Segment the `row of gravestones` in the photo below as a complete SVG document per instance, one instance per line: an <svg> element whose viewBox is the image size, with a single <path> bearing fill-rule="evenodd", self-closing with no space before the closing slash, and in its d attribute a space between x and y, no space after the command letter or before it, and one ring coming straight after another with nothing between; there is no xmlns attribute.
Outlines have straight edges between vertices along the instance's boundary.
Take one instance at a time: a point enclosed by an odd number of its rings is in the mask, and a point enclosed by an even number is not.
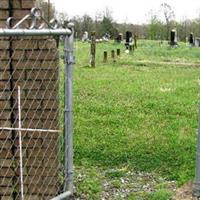
<svg viewBox="0 0 200 200"><path fill-rule="evenodd" d="M126 43L132 43L133 41L133 37L132 32L128 31L126 33ZM81 38L82 42L86 42L90 41L89 34L86 30L83 34L82 39ZM123 34L121 33L119 33L115 39L116 42L121 43L123 40ZM101 39L104 41L108 41L110 39L110 35L107 33L105 33Z"/></svg>
<svg viewBox="0 0 200 200"><path fill-rule="evenodd" d="M130 50L131 51L135 49L133 48L137 48L137 37L134 33L134 36L133 33L129 31L126 31L125 44L126 50ZM115 40L117 43L121 43L123 40L123 34L121 33L119 33L117 37L116 36Z"/></svg>
<svg viewBox="0 0 200 200"><path fill-rule="evenodd" d="M126 33L126 41L125 43L126 49L130 49L130 47L135 46L137 46L136 42L137 40L136 41L136 36L135 34L133 38L132 32L128 31ZM193 33L190 33L189 38L188 36L188 41L190 46L193 47L193 46L200 47L200 38L196 37L194 37ZM173 29L170 34L170 45L172 46L176 46L178 45L177 38L177 33L175 29ZM121 34L120 33L116 39L116 41L120 43L123 39L123 35Z"/></svg>
<svg viewBox="0 0 200 200"><path fill-rule="evenodd" d="M136 35L133 36L132 32L128 31L126 32L125 45L126 49L129 50L133 49L134 47L138 48L137 47ZM89 39L89 35L87 31L85 31L82 37L82 42L87 42L92 40ZM106 33L102 38L103 39L96 39L96 42L107 41L109 41L110 37L110 35ZM123 35L121 32L115 39L116 42L121 43L123 40Z"/></svg>
<svg viewBox="0 0 200 200"><path fill-rule="evenodd" d="M134 44L136 41L136 35L134 35L134 38L132 32L128 31L126 33L125 43L126 49L130 49L131 46L134 46ZM196 37L194 37L193 33L190 33L190 34L188 38L189 45L192 46L200 47L200 38ZM177 38L177 33L175 29L172 29L170 35L170 45L172 46L176 46L178 45ZM87 31L83 33L82 41L85 42L90 41L89 39L89 35ZM110 39L110 35L106 33L102 38L103 39L100 39L96 42L103 41L108 41ZM117 37L115 39L116 42L121 43L123 40L123 34L121 33L119 33Z"/></svg>
<svg viewBox="0 0 200 200"><path fill-rule="evenodd" d="M105 33L102 38L98 39L96 39L96 42L106 42L110 40L110 35L107 33ZM89 34L86 30L83 35L81 40L83 41L81 42L87 42L91 41L89 38Z"/></svg>
<svg viewBox="0 0 200 200"><path fill-rule="evenodd" d="M196 37L194 37L193 33L190 33L189 37L187 39L190 46L190 47L197 46L195 47L200 47L200 38ZM177 38L177 33L175 29L173 29L172 31L171 29L170 38L170 45L173 46L173 47L178 45Z"/></svg>

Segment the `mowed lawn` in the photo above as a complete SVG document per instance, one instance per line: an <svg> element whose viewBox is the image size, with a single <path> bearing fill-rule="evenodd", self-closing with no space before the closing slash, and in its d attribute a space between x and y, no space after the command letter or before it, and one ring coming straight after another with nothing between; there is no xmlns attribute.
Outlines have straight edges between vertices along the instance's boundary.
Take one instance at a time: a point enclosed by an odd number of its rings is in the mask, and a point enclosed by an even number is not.
<svg viewBox="0 0 200 200"><path fill-rule="evenodd" d="M108 182L115 188L119 189L124 186L123 177L128 177L127 173L132 172L138 172L151 174L166 181L175 181L176 186L179 186L194 178L196 146L196 137L198 121L198 112L200 77L200 48L195 48L191 49L182 43L177 49L170 49L166 43L160 46L159 42L151 41L139 41L137 50L132 54L125 54L123 45L114 44L113 42L107 43L102 43L97 45L97 64L96 68L89 68L89 62L90 58L89 51L89 43L76 42L76 65L74 69L74 139L75 177L77 195L82 199L101 199L105 189L105 183ZM109 197L106 199L151 199L164 200L169 198L169 193L165 191L162 198L156 197L162 188L155 186L153 191L144 196L138 188L136 196L132 190L125 196L121 195ZM111 49L121 48L121 56L114 65L110 57L108 63L103 63L103 51L106 50L110 53Z"/></svg>

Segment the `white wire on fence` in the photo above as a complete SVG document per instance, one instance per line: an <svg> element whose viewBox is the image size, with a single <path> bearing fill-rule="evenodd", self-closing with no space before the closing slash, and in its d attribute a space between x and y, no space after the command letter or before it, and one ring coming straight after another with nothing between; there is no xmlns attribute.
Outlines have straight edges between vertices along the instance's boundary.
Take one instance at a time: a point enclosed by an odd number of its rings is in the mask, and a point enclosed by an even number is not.
<svg viewBox="0 0 200 200"><path fill-rule="evenodd" d="M20 130L22 125L21 124L21 95L20 86L18 86L18 111L19 115L18 115L19 131L19 139L20 155L20 174L21 190L21 199L24 200L24 189L23 174L23 159L22 144L22 137L21 130Z"/></svg>

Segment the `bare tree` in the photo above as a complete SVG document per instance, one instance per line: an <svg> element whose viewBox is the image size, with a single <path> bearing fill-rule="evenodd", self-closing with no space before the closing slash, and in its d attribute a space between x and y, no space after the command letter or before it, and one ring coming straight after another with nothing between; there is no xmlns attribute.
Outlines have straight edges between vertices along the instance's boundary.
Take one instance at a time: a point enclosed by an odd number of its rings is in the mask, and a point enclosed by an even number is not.
<svg viewBox="0 0 200 200"><path fill-rule="evenodd" d="M105 17L109 19L111 20L109 21L113 21L113 15L112 17L113 13L113 11L109 8L107 6L103 12L103 17Z"/></svg>
<svg viewBox="0 0 200 200"><path fill-rule="evenodd" d="M58 14L57 12L56 17L59 22L59 24L63 26L64 27L66 27L69 21L69 15L68 17L67 13L61 12L59 13Z"/></svg>
<svg viewBox="0 0 200 200"><path fill-rule="evenodd" d="M166 24L166 32L167 30L166 35L166 39L169 40L169 36L170 30L172 27L171 27L175 17L175 15L174 11L170 5L166 3L162 3L164 4L161 4L161 11L163 12Z"/></svg>
<svg viewBox="0 0 200 200"><path fill-rule="evenodd" d="M36 0L36 6L42 10L43 16L47 21L49 21L53 18L55 17L55 9L54 5L49 1L51 0Z"/></svg>
<svg viewBox="0 0 200 200"><path fill-rule="evenodd" d="M153 39L158 39L163 40L163 25L158 16L158 15L157 11L153 10L150 10L147 15L149 19L148 28L148 38Z"/></svg>

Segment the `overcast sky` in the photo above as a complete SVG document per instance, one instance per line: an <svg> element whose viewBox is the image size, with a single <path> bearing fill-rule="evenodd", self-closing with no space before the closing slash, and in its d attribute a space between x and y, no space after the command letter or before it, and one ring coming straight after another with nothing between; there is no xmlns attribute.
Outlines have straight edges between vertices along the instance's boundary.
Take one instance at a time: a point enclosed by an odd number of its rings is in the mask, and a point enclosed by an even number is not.
<svg viewBox="0 0 200 200"><path fill-rule="evenodd" d="M199 17L200 13L200 0L189 0L191 1L183 0L128 0L49 0L55 5L57 10L63 12L67 13L70 17L76 15L81 15L88 14L94 18L97 12L105 10L106 7L110 9L113 13L113 17L116 21L121 22L141 23L145 23L147 19L147 15L148 11L152 9L154 10L158 10L160 6L163 2L170 4L173 8L175 12L177 20L181 20L185 17L190 18L190 19Z"/></svg>

